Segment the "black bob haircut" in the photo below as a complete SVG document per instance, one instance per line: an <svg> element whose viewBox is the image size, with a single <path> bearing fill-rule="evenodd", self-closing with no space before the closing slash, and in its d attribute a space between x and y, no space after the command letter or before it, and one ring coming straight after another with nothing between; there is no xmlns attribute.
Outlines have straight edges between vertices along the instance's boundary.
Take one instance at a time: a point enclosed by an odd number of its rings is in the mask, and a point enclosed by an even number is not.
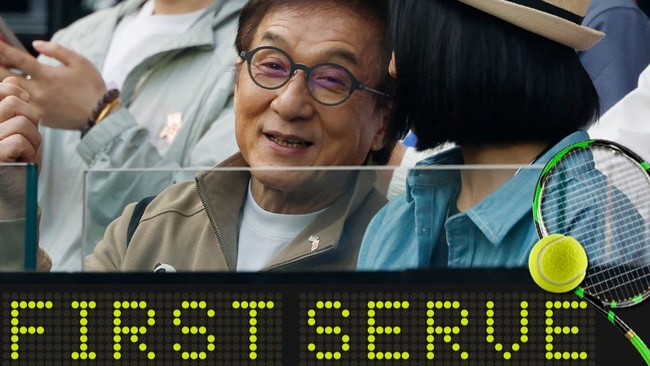
<svg viewBox="0 0 650 366"><path fill-rule="evenodd" d="M394 45L397 74L392 126L409 125L417 136L417 149L422 150L434 147L448 141L463 145L476 145L518 142L540 142L554 144L570 133L586 126L599 115L598 95L589 76L577 57L575 50L520 28L454 0L392 0L393 17L391 28Z"/></svg>

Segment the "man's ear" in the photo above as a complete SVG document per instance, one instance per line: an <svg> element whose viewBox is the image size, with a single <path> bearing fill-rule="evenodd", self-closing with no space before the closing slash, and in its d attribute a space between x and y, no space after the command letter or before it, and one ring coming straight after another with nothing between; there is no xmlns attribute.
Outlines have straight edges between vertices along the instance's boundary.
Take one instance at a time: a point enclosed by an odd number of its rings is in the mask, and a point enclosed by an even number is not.
<svg viewBox="0 0 650 366"><path fill-rule="evenodd" d="M395 59L395 53L393 52L392 51L390 63L389 64L388 71L391 76L391 77L396 78L397 76L396 64Z"/></svg>
<svg viewBox="0 0 650 366"><path fill-rule="evenodd" d="M392 105L392 101L389 101L387 105L380 113L382 113L382 119L380 128L377 131L375 137L374 135L373 141L370 147L372 151L377 151L383 148L385 144L385 138L389 124L391 115Z"/></svg>

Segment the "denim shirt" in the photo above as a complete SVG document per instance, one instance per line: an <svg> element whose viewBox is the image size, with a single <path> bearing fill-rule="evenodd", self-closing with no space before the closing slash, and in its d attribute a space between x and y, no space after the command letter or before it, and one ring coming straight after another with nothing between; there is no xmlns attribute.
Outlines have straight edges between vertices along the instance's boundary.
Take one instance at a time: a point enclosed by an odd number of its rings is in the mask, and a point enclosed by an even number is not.
<svg viewBox="0 0 650 366"><path fill-rule="evenodd" d="M446 228L448 247L448 267L458 268L471 267L526 267L530 250L539 239L535 226L532 211L532 205L536 184L541 171L541 166L564 147L589 138L586 132L578 131L568 136L547 151L535 161L536 169L522 169L495 191L470 209L446 218L450 201L460 187L460 173L458 169L442 170L413 169L408 175L406 192L390 201L371 221L366 231L359 256L357 270L396 270L429 267L431 255L442 231ZM416 167L436 165L464 164L458 147L422 160Z"/></svg>

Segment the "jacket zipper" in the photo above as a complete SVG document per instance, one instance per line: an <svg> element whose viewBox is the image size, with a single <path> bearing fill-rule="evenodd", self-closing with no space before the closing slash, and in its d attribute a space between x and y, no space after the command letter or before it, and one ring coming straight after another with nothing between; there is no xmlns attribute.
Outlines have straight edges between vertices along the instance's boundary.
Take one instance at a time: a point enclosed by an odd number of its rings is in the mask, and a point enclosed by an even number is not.
<svg viewBox="0 0 650 366"><path fill-rule="evenodd" d="M218 229L215 222L211 212L208 208L205 198L200 186L197 181L195 183L199 196L204 207L209 220L215 234L216 235L223 254L226 260L227 266L230 271L234 270L231 259L228 253L225 249L224 238L222 234Z"/></svg>

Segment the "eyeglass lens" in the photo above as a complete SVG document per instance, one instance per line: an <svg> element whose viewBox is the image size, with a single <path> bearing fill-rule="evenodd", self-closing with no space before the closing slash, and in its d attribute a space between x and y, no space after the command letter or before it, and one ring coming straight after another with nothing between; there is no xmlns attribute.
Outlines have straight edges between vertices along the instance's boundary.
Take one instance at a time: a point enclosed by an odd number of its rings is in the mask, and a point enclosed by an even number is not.
<svg viewBox="0 0 650 366"><path fill-rule="evenodd" d="M284 53L272 48L262 48L255 50L249 63L249 70L254 81L263 88L274 89L281 87L289 81L297 69L301 69L306 72L310 93L318 102L329 105L336 104L344 101L352 91L352 76L344 67L334 64L321 64L311 69L301 65L297 65Z"/></svg>

